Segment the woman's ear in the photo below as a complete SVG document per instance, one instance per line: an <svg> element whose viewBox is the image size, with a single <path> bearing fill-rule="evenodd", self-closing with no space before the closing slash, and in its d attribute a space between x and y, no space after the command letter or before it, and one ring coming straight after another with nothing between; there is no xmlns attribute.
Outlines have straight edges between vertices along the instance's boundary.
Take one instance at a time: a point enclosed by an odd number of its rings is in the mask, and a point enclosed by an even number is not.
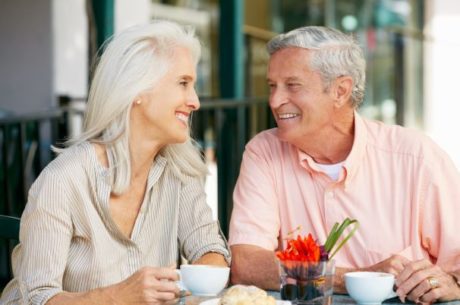
<svg viewBox="0 0 460 305"><path fill-rule="evenodd" d="M338 107L342 107L342 106L347 104L351 104L351 100L353 85L353 79L349 76L341 76L336 79L334 86L334 97L336 101L336 106Z"/></svg>
<svg viewBox="0 0 460 305"><path fill-rule="evenodd" d="M135 98L134 98L132 103L134 107L135 106L142 104L143 98L142 94L137 95Z"/></svg>

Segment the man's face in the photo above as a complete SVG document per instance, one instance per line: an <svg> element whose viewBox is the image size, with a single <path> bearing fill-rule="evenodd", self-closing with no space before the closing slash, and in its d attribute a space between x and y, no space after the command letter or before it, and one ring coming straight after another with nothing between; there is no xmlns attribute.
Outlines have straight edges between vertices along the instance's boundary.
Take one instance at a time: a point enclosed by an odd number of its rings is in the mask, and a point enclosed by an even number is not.
<svg viewBox="0 0 460 305"><path fill-rule="evenodd" d="M310 58L313 51L300 48L286 48L278 51L271 55L268 66L267 78L270 89L270 94L269 103L278 126L278 136L281 140L289 142L295 145L306 139L318 136L320 131L326 130L332 126L333 108L334 101L329 93L325 89L319 73L315 72L310 69Z"/></svg>

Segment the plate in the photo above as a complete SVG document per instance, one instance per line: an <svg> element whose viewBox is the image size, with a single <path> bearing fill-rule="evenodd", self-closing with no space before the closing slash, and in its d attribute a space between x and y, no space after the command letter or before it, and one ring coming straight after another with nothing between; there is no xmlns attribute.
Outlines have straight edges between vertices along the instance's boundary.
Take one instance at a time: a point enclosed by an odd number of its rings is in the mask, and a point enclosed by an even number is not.
<svg viewBox="0 0 460 305"><path fill-rule="evenodd" d="M211 299L200 303L200 305L218 305L220 298L214 298L216 299ZM290 301L286 301L276 300L276 304L279 305L291 305L291 303Z"/></svg>

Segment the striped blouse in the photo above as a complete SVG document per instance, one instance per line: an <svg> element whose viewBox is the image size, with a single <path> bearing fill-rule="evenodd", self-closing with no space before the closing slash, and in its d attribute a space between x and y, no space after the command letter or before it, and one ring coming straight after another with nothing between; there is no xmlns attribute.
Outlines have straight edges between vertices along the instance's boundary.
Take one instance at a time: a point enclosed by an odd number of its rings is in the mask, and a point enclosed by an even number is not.
<svg viewBox="0 0 460 305"><path fill-rule="evenodd" d="M188 178L185 182L178 179L171 170L165 158L158 156L150 169L145 197L138 215L130 238L125 237L112 219L109 208L109 201L111 190L109 170L99 163L94 147L89 142L69 149L60 155L44 169L30 189L27 206L21 218L20 243L13 251L12 258L14 277L4 290L0 304L44 304L53 296L62 291L79 292L109 285L122 281L144 266L167 266L177 262L179 254L192 262L208 252L222 253L229 261L228 247L217 222L213 221L211 209L207 205L202 181L198 178Z"/></svg>

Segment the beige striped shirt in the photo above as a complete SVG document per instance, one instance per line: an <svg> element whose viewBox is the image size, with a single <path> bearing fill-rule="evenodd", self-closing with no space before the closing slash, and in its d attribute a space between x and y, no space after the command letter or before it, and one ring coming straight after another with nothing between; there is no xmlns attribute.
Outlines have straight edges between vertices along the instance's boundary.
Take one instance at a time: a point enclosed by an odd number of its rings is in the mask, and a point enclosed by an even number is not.
<svg viewBox="0 0 460 305"><path fill-rule="evenodd" d="M53 296L62 291L80 292L116 283L125 279L144 266L167 266L178 261L178 252L192 262L208 252L217 252L229 259L229 251L217 222L213 221L211 210L207 205L202 181L198 178L189 178L184 182L180 181L170 169L165 158L158 155L149 173L145 197L135 223L130 240L122 234L110 216L109 201L111 190L109 170L99 163L94 147L86 142L61 154L45 168L30 189L27 205L21 219L20 243L14 250L12 255L14 278L4 290L0 304L44 304Z"/></svg>

